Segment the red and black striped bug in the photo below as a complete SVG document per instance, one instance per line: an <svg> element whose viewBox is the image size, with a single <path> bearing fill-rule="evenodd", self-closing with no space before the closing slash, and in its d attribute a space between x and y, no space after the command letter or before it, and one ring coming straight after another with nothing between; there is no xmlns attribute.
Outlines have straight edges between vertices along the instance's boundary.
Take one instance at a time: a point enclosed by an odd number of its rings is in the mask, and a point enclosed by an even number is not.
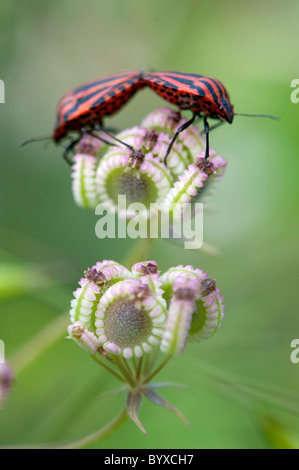
<svg viewBox="0 0 299 470"><path fill-rule="evenodd" d="M133 70L104 77L87 83L69 91L62 96L57 106L57 118L55 127L52 136L46 138L52 138L57 144L70 133L74 131L80 134L78 138L72 140L65 150L63 156L70 163L67 159L67 154L79 141L83 133L87 133L95 137L100 138L92 131L103 131L110 137L129 148L135 155L135 150L129 145L121 141L107 131L103 126L103 118L114 114L122 108L127 102L137 91L145 86L143 79L143 73L137 70ZM29 142L46 139L43 137L28 140L21 145L25 145ZM104 142L108 142L101 138Z"/></svg>
<svg viewBox="0 0 299 470"><path fill-rule="evenodd" d="M236 114L230 100L228 92L224 86L219 80L201 75L195 74L175 72L153 72L145 75L144 80L145 84L167 101L177 106L183 110L190 110L193 114L192 118L180 127L179 127L170 143L164 158L165 165L173 145L179 134L192 124L195 120L197 116L203 117L206 140L206 149L203 170L205 170L209 153L209 135L210 127L207 118L219 119L221 122L213 126L214 128L225 122L232 123L233 119ZM265 115L248 115L246 116L267 117L277 119L276 117Z"/></svg>

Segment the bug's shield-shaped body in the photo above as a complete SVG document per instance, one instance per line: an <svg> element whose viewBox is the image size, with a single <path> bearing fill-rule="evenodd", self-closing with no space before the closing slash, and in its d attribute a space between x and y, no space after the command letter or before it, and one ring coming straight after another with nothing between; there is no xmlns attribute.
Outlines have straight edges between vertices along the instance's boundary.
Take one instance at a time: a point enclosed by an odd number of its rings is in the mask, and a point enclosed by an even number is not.
<svg viewBox="0 0 299 470"><path fill-rule="evenodd" d="M87 83L65 93L60 100L57 107L57 119L55 128L53 134L53 139L57 142L67 135L68 131L76 131L80 132L83 127L89 127L93 128L96 124L101 124L104 117L114 114L123 107L136 91L145 86L143 79L143 75L138 69L101 78Z"/></svg>
<svg viewBox="0 0 299 470"><path fill-rule="evenodd" d="M229 95L226 89L222 83L215 79L196 74L183 73L177 72L158 72L147 74L144 78L145 84L167 101L177 106L181 109L186 109L190 110L195 114L201 114L205 116L222 120L231 123L234 115L233 107L230 101Z"/></svg>

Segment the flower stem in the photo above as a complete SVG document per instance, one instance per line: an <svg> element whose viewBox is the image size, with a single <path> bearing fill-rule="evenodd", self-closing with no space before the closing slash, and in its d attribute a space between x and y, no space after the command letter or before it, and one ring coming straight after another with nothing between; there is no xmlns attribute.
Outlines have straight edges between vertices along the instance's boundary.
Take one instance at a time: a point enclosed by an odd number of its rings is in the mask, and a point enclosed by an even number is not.
<svg viewBox="0 0 299 470"><path fill-rule="evenodd" d="M147 377L150 372L154 366L159 354L159 350L157 347L152 353L152 354L146 356L145 361L143 368L142 375L146 377Z"/></svg>
<svg viewBox="0 0 299 470"><path fill-rule="evenodd" d="M95 444L101 440L105 438L117 429L126 421L128 417L127 413L126 408L123 408L120 414L116 418L96 432L90 434L83 438L68 444L59 447L59 449L82 449L88 447Z"/></svg>
<svg viewBox="0 0 299 470"><path fill-rule="evenodd" d="M128 384L133 388L135 387L135 384L133 379L131 375L127 370L126 368L122 363L120 359L120 358L115 355L113 355L112 358L113 362L124 376Z"/></svg>
<svg viewBox="0 0 299 470"><path fill-rule="evenodd" d="M119 380L124 383L125 381L123 377L122 377L115 371L102 361L95 355L91 355L91 358L94 360L108 371L112 374Z"/></svg>
<svg viewBox="0 0 299 470"><path fill-rule="evenodd" d="M120 358L122 362L122 363L126 369L129 375L132 376L132 371L126 359L124 358Z"/></svg>
<svg viewBox="0 0 299 470"><path fill-rule="evenodd" d="M138 365L136 371L136 379L138 382L141 374L141 373L143 361L143 355L139 360Z"/></svg>
<svg viewBox="0 0 299 470"><path fill-rule="evenodd" d="M97 443L102 440L115 431L126 421L128 417L126 407L124 407L118 416L109 423L104 426L97 431L86 436L76 441L71 442L66 444L61 442L57 443L38 444L10 445L3 447L1 445L0 449L81 449L89 447Z"/></svg>
<svg viewBox="0 0 299 470"><path fill-rule="evenodd" d="M144 384L148 383L152 380L155 375L157 375L168 362L171 358L172 356L170 355L168 356L167 356L165 360L151 373L153 374L151 374L145 379Z"/></svg>

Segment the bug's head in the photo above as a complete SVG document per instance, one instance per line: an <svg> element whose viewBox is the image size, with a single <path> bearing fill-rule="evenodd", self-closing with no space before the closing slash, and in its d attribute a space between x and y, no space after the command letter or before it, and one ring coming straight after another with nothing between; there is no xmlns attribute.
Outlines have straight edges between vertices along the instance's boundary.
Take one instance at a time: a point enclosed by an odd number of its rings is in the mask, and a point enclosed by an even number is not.
<svg viewBox="0 0 299 470"><path fill-rule="evenodd" d="M52 137L55 142L57 143L61 140L66 136L66 129L62 126L58 124L57 124L54 129Z"/></svg>
<svg viewBox="0 0 299 470"><path fill-rule="evenodd" d="M220 105L218 109L218 113L219 113L218 117L223 121L225 121L231 124L233 120L234 116L234 108L233 106L227 98L222 98L221 104Z"/></svg>

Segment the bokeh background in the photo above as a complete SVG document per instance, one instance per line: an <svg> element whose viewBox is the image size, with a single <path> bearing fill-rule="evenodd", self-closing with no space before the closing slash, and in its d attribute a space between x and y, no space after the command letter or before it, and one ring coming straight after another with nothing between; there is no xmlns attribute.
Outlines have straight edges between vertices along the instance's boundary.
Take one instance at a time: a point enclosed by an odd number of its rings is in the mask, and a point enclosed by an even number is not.
<svg viewBox="0 0 299 470"><path fill-rule="evenodd" d="M183 356L173 359L160 375L160 379L176 381L186 385L186 390L165 389L164 396L182 411L191 423L190 429L174 415L147 402L143 404L140 417L150 436L149 440L130 422L96 446L100 448L261 448L298 446L299 366L290 362L291 340L299 337L298 302L298 150L299 138L298 125L299 105L290 101L290 82L298 77L299 2L270 1L130 0L54 0L47 2L26 0L0 2L0 77L6 84L6 104L0 104L1 192L0 337L6 344L6 356L15 370L15 384L5 407L0 413L0 446L72 441L100 428L117 414L123 405L123 395L100 400L98 396L118 386L113 377L99 369L75 343L64 340L70 297L84 269L104 258L121 262L139 243L133 240L98 240L93 232L97 219L94 213L76 207L72 199L69 168L61 158L62 149L52 144L36 143L24 148L18 146L24 139L53 132L56 102L66 90L97 77L133 68L192 72L219 78L229 90L236 112L273 114L281 117L281 121L236 117L232 126L226 125L211 134L211 145L229 161L226 174L214 195L204 221L204 240L218 248L219 255L184 250L164 240L158 241L151 249L147 259L156 259L162 272L175 264L192 264L203 269L215 278L225 297L227 316L221 329L210 341L189 345ZM149 90L143 90L109 123L122 129L139 123L145 114L165 103Z"/></svg>

